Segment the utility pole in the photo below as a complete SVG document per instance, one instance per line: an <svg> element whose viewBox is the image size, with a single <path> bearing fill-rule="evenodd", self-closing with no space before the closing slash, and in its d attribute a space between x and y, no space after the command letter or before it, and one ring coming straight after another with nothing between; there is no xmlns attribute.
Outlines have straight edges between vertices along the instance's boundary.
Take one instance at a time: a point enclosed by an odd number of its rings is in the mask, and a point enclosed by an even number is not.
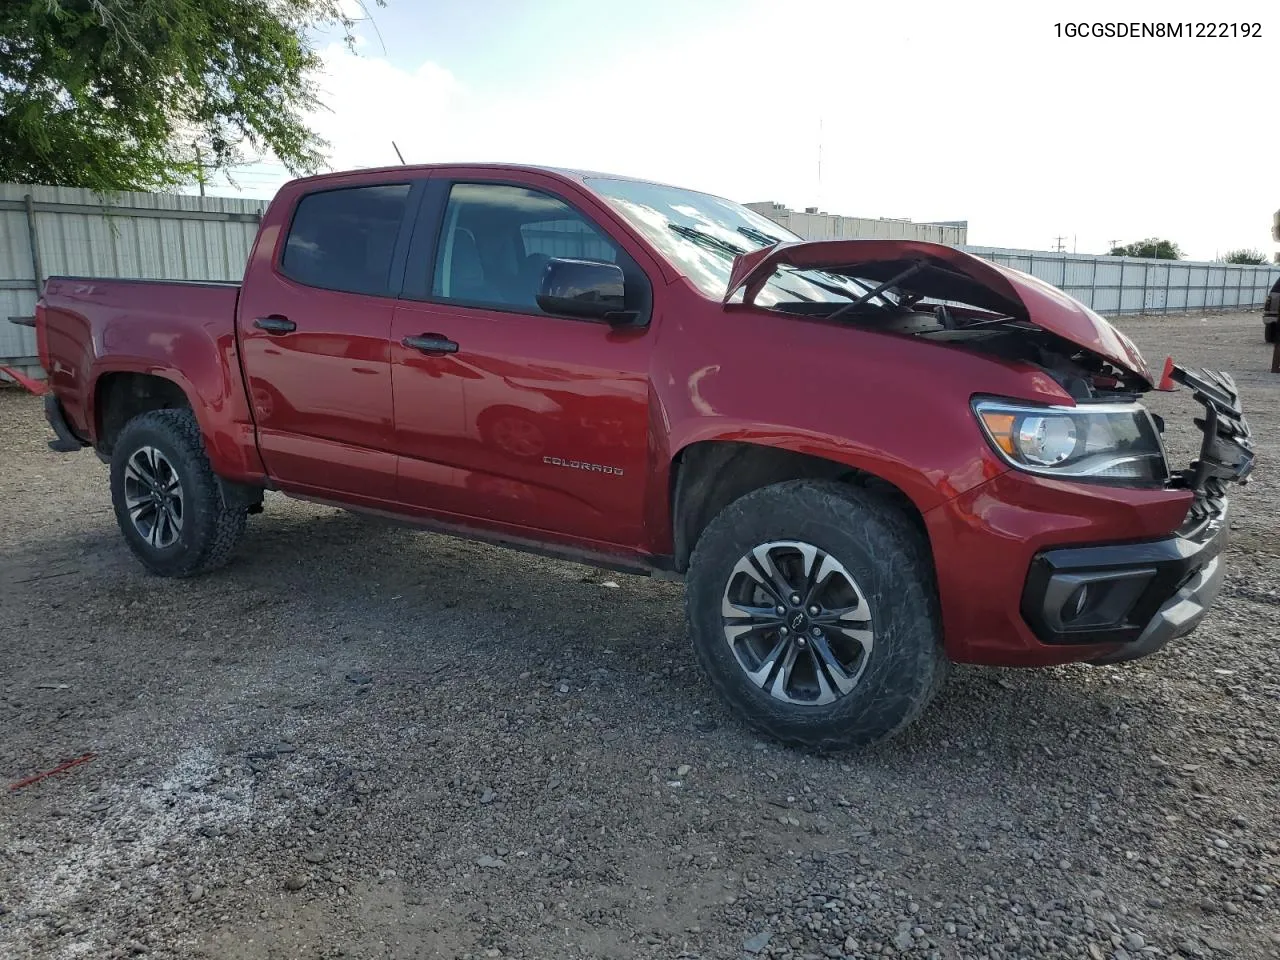
<svg viewBox="0 0 1280 960"><path fill-rule="evenodd" d="M202 159L202 152L199 146L196 144L195 149L197 164L197 175L199 187L199 196L205 197L205 182L204 165Z"/></svg>
<svg viewBox="0 0 1280 960"><path fill-rule="evenodd" d="M1054 248L1055 252L1065 252L1065 248L1064 244L1065 236L1061 235L1055 238L1056 244Z"/></svg>
<svg viewBox="0 0 1280 960"><path fill-rule="evenodd" d="M1108 256L1112 250L1116 247L1118 243L1118 239L1112 239L1108 241L1107 254L1108 252Z"/></svg>

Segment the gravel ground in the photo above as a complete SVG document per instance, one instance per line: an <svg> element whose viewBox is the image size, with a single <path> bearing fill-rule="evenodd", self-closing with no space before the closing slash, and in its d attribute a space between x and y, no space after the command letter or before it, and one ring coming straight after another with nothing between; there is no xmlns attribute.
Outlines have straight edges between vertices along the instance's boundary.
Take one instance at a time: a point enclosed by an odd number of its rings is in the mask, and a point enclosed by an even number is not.
<svg viewBox="0 0 1280 960"><path fill-rule="evenodd" d="M1166 354L1237 373L1261 452L1255 481L1240 492L1227 592L1198 633L1161 654L1129 666L1018 671L959 668L934 708L899 740L854 754L818 757L758 742L722 710L697 674L685 635L680 587L398 529L272 495L227 570L194 582L145 577L116 532L103 467L92 455L52 455L37 401L0 390L0 787L89 753L90 761L0 797L0 957L362 958L881 957L1280 957L1280 679L1275 656L1280 541L1276 540L1280 377L1269 374L1258 314L1133 319L1122 324L1157 364ZM1194 453L1193 403L1186 392L1154 398L1181 461Z"/></svg>

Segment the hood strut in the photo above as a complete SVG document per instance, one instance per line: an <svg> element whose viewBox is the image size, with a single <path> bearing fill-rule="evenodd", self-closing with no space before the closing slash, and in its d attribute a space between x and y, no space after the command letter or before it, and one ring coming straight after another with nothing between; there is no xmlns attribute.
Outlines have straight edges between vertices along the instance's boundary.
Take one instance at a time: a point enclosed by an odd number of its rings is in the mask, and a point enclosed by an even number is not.
<svg viewBox="0 0 1280 960"><path fill-rule="evenodd" d="M912 265L851 302L841 307L829 315L828 319L834 320L843 316L867 301L921 271L928 266L923 260L917 260Z"/></svg>

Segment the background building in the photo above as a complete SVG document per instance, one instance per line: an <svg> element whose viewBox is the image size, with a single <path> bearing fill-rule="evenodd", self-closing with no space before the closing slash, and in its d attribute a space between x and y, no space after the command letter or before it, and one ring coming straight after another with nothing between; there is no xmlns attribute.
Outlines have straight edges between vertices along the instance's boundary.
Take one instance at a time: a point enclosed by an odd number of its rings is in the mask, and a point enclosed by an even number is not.
<svg viewBox="0 0 1280 960"><path fill-rule="evenodd" d="M767 201L745 204L751 209L808 240L859 239L906 239L936 242L956 246L964 245L967 241L967 221L915 222L908 219L863 218L835 215L820 211L815 207L806 208L803 212L793 210L775 202Z"/></svg>

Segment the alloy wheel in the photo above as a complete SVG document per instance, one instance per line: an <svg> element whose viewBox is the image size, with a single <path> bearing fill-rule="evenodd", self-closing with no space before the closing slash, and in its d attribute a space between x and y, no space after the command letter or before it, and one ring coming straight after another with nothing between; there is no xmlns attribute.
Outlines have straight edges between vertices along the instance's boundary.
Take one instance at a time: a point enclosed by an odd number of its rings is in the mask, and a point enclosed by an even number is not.
<svg viewBox="0 0 1280 960"><path fill-rule="evenodd" d="M853 691L865 669L874 643L872 609L852 573L834 557L814 545L799 541L771 541L755 547L736 563L726 582L721 608L724 635L738 663L752 683L780 701L803 705L826 705Z"/></svg>
<svg viewBox="0 0 1280 960"><path fill-rule="evenodd" d="M162 549L172 546L177 540L182 530L184 511L183 491L180 480L174 466L162 452L153 446L143 446L133 453L126 463L124 474L124 500L129 517L137 533L152 547Z"/></svg>

